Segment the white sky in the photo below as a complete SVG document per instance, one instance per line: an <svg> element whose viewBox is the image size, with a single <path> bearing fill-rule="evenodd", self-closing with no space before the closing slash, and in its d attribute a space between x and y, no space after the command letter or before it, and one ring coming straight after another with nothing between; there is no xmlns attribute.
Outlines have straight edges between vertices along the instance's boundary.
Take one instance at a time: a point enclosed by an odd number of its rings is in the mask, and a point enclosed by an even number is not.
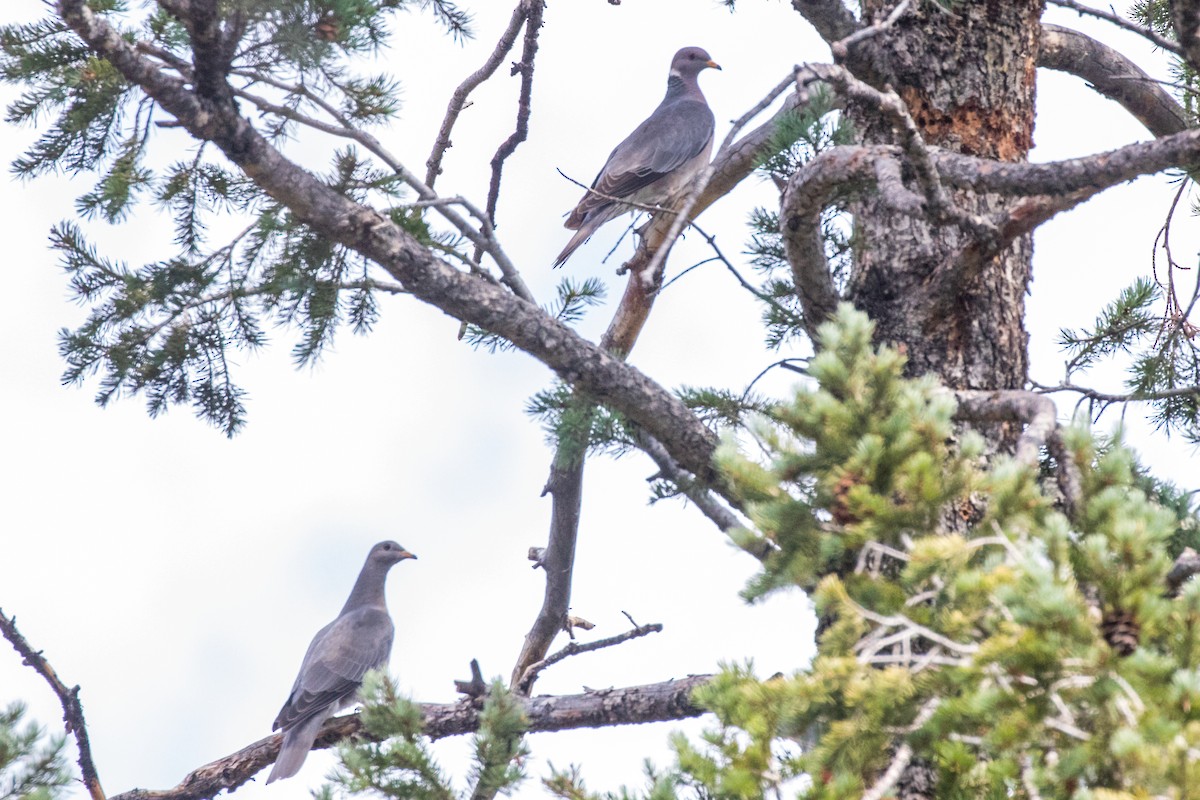
<svg viewBox="0 0 1200 800"><path fill-rule="evenodd" d="M458 323L408 298L383 299L381 322L368 338L343 332L317 368L296 371L289 360L295 332L274 333L271 348L241 358L236 378L250 391L248 427L231 441L181 407L151 421L139 397L96 408L94 386L63 388L55 332L83 320L45 238L51 224L72 216L73 199L93 182L56 179L7 184L0 197L7 249L7 290L0 294L0 339L9 389L0 394L0 605L70 684L80 683L96 761L106 791L172 787L189 771L266 735L312 634L338 611L371 543L392 537L421 556L394 571L388 593L398 630L391 668L415 699L446 702L474 657L488 675L507 675L540 602L544 578L525 561L527 547L544 544L550 503L539 497L550 456L541 432L521 411L528 396L551 382L549 370L522 354L487 355L456 341ZM788 3L745 0L733 16L713 2L671 0L615 5L595 0L549 6L538 58L531 134L506 167L498 232L536 294L549 301L559 277L548 266L568 237L560 222L579 194L554 168L588 181L611 149L661 98L670 56L681 45L702 44L725 69L700 78L718 120L717 138L799 60L826 60L829 52ZM618 461L594 459L588 467L572 610L599 625L586 639L625 631L622 611L665 626L664 633L566 661L545 673L536 690L550 694L643 683L714 670L721 660L752 658L762 674L801 667L811 652L812 617L798 592L747 608L735 595L755 567L691 507L646 504L650 461L636 454ZM1171 198L1165 179L1155 177L1113 190L1039 231L1028 322L1034 378L1054 383L1064 361L1053 343L1058 328L1085 324L1117 290L1148 270L1151 244ZM664 293L632 361L665 385L743 385L779 355L763 350L757 308L720 267L710 264ZM406 86L401 121L380 138L420 173L452 88L481 63L511 13L511 3L475 2L477 38L463 48L449 41L426 14L401 14L391 62ZM1130 117L1068 76L1041 72L1036 160L1082 155L1148 137ZM639 783L643 756L667 762L667 732L698 725L669 724L532 737L531 773L579 762L595 790ZM484 202L490 155L512 128L518 82L503 70L462 116L437 189ZM147 211L123 227L87 226L106 253L138 264L167 256L171 230L167 217ZM750 207L776 202L774 190L753 178L702 219L728 255L741 252ZM39 721L56 729L61 713L48 687L5 646L0 648L0 704L24 698ZM1190 448L1149 437L1135 410L1129 414L1131 437L1163 475L1188 483ZM612 272L629 242L607 266L596 265L621 231L614 222L567 264L570 274L603 276L615 302L623 284ZM331 757L314 753L297 780L238 790L243 800L302 798L321 781ZM1046 18L1087 31L1134 53L1143 67L1165 77L1164 64L1135 38L1062 12ZM0 153L8 162L32 140L33 131L0 125ZM466 738L439 744L445 767L462 781ZM35 0L7 0L0 19L30 21L42 12ZM673 253L671 275L707 255L694 236ZM327 166L331 142L316 139L297 151L308 165ZM1192 263L1194 223L1182 217L1176 252ZM157 133L164 159L180 155L181 132ZM604 328L612 302L581 325L593 337ZM760 386L781 393L791 382L780 374ZM1117 389L1120 375L1112 371L1094 380ZM519 796L544 795L532 780Z"/></svg>

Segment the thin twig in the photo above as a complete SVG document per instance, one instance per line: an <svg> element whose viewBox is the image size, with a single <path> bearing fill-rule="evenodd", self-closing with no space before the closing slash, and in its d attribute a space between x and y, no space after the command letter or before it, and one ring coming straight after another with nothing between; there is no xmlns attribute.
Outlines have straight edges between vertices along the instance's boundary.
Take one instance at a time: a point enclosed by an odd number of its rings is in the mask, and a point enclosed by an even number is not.
<svg viewBox="0 0 1200 800"><path fill-rule="evenodd" d="M1133 33L1140 35L1159 47L1180 56L1184 55L1183 50L1177 42L1162 36L1152 29L1148 27L1140 25L1125 18L1113 11L1107 11L1090 7L1073 0L1047 0L1050 4L1073 10L1080 14L1105 20Z"/></svg>
<svg viewBox="0 0 1200 800"><path fill-rule="evenodd" d="M79 766L83 782L93 800L106 800L92 756L87 728L79 695L80 689L78 685L68 689L39 650L35 651L16 627L15 617L9 618L0 609L0 631L22 658L24 664L31 667L45 679L59 699L64 713L63 719L66 731L73 735L77 745Z"/></svg>
<svg viewBox="0 0 1200 800"><path fill-rule="evenodd" d="M331 135L350 139L357 142L382 161L416 192L421 200L436 200L438 195L379 142L373 135L357 127L335 107L302 85L289 85L259 74L236 72L308 100L331 116L337 124L327 123L295 110L275 103L241 89L235 89L234 94L247 100L263 110ZM453 209L452 205L438 205L434 208L479 249L490 254L502 273L501 281L515 294L530 303L536 303L535 298L522 279L516 267L500 245L488 220L484 217L478 230Z"/></svg>
<svg viewBox="0 0 1200 800"><path fill-rule="evenodd" d="M885 772L871 788L863 794L862 800L880 800L896 783L912 759L913 751L911 746L905 741L896 751L891 764ZM920 729L933 715L940 704L940 698L932 698L923 705L910 727L915 731Z"/></svg>
<svg viewBox="0 0 1200 800"><path fill-rule="evenodd" d="M891 28L908 10L913 0L902 0L885 19L878 23L862 28L830 45L831 51L835 61L840 63L847 57L850 48Z"/></svg>
<svg viewBox="0 0 1200 800"><path fill-rule="evenodd" d="M662 631L663 626L658 623L639 626L634 623L635 627L621 634L582 644L572 641L558 651L527 667L517 687L518 694L527 694L538 674L554 664L574 655L614 646L630 640Z"/></svg>
<svg viewBox="0 0 1200 800"><path fill-rule="evenodd" d="M427 163L427 172L425 182L432 189L438 175L442 173L441 166L446 150L452 146L450 135L460 113L466 106L467 98L472 91L492 76L503 59L510 51L522 26L527 18L526 0L520 0L513 11L508 25L498 41L496 46L480 68L466 78L453 92L444 118Z"/></svg>
<svg viewBox="0 0 1200 800"><path fill-rule="evenodd" d="M489 220L494 227L502 172L505 161L514 153L518 145L525 141L528 135L528 123L531 112L532 88L535 58L538 50L545 2L541 0L521 0L527 15L521 60L512 66L512 75L521 74L521 84L518 99L517 117L514 132L499 146L490 163L492 170L486 205Z"/></svg>

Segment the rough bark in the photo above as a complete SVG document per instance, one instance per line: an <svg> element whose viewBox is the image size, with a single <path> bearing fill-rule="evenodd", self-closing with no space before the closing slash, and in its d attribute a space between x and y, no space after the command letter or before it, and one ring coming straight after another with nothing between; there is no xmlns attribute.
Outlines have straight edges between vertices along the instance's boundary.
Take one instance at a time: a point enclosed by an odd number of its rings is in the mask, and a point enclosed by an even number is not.
<svg viewBox="0 0 1200 800"><path fill-rule="evenodd" d="M974 242L971 232L909 215L867 196L853 205L856 240L855 262L847 297L876 321L878 338L906 349L912 374L932 373L953 388L1022 388L1027 378L1027 335L1024 329L1024 299L1030 278L1031 240L1024 235L982 265L975 276L942 301L929 289L958 263L959 254ZM1040 34L1041 0L987 1L938 6L924 2L895 24L888 33L865 44L875 49L873 62L884 65L887 80L905 102L926 143L954 151L1001 161L1024 161L1032 144L1036 67ZM966 213L987 217L1005 212L1010 203L1000 196L952 191L952 202ZM894 142L893 130L874 111L851 105L849 110L866 143ZM864 18L887 11L883 2L864 2Z"/></svg>
<svg viewBox="0 0 1200 800"><path fill-rule="evenodd" d="M591 690L577 695L541 696L521 699L529 732L540 732L675 720L699 716L703 711L691 703L691 691L711 680L712 675L697 675L661 683L615 689ZM208 800L223 791L231 791L253 778L256 773L273 762L279 751L282 736L277 734L264 738L230 755L194 770L175 787L167 790L134 789L116 796L110 800ZM424 734L432 739L469 733L477 730L479 709L470 699L451 704L423 704ZM350 714L334 718L325 723L314 745L315 749L328 748L349 736L365 736L357 715Z"/></svg>

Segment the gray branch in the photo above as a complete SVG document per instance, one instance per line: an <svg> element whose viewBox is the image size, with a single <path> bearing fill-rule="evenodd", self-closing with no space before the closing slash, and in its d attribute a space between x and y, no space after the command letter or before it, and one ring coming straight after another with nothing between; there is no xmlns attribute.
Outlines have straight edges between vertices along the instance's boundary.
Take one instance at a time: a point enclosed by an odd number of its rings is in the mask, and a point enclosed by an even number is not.
<svg viewBox="0 0 1200 800"><path fill-rule="evenodd" d="M1118 103L1156 136L1165 136L1181 132L1187 127L1185 111L1174 98L1138 66L1118 51L1082 33L1057 25L1043 24L1038 66L1074 75L1088 82L1095 91Z"/></svg>
<svg viewBox="0 0 1200 800"><path fill-rule="evenodd" d="M58 11L65 22L96 52L107 59L130 81L137 84L196 138L212 141L265 191L313 229L376 262L419 299L460 320L470 322L501 336L550 367L564 380L623 413L655 435L680 463L706 480L713 476L711 458L717 439L680 400L640 372L545 314L537 307L492 284L456 270L379 212L340 194L285 157L232 108L215 106L192 93L180 78L163 72L138 54L136 47L80 0L58 0Z"/></svg>
<svg viewBox="0 0 1200 800"><path fill-rule="evenodd" d="M612 689L592 690L573 695L519 698L530 733L675 720L698 716L705 712L690 701L692 692L712 679L712 675L696 675L682 679L653 684ZM194 770L172 789L162 790L134 789L116 796L110 800L208 800L223 791L229 792L246 783L277 757L283 736L277 734L264 738L230 755ZM433 740L473 732L479 728L479 710L470 698L451 704L422 704L423 734ZM328 748L349 736L366 736L357 715L349 714L327 720L314 744L315 749Z"/></svg>

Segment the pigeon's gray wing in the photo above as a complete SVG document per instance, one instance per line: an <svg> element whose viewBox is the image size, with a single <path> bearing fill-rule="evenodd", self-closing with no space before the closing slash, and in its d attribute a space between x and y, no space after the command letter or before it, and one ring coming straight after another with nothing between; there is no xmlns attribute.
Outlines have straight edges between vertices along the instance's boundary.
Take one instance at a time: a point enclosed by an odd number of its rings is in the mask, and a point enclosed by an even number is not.
<svg viewBox="0 0 1200 800"><path fill-rule="evenodd" d="M326 716L352 700L368 670L387 664L395 629L386 611L375 607L365 607L346 613L320 631L310 645L290 695L273 724L272 730L282 729L286 731L319 715Z"/></svg>
<svg viewBox="0 0 1200 800"><path fill-rule="evenodd" d="M606 197L628 198L689 162L710 146L714 130L714 116L702 98L686 96L661 104L634 132L615 148L591 187L599 194L588 193L574 210L566 222L566 228L577 229L589 214L611 203Z"/></svg>

